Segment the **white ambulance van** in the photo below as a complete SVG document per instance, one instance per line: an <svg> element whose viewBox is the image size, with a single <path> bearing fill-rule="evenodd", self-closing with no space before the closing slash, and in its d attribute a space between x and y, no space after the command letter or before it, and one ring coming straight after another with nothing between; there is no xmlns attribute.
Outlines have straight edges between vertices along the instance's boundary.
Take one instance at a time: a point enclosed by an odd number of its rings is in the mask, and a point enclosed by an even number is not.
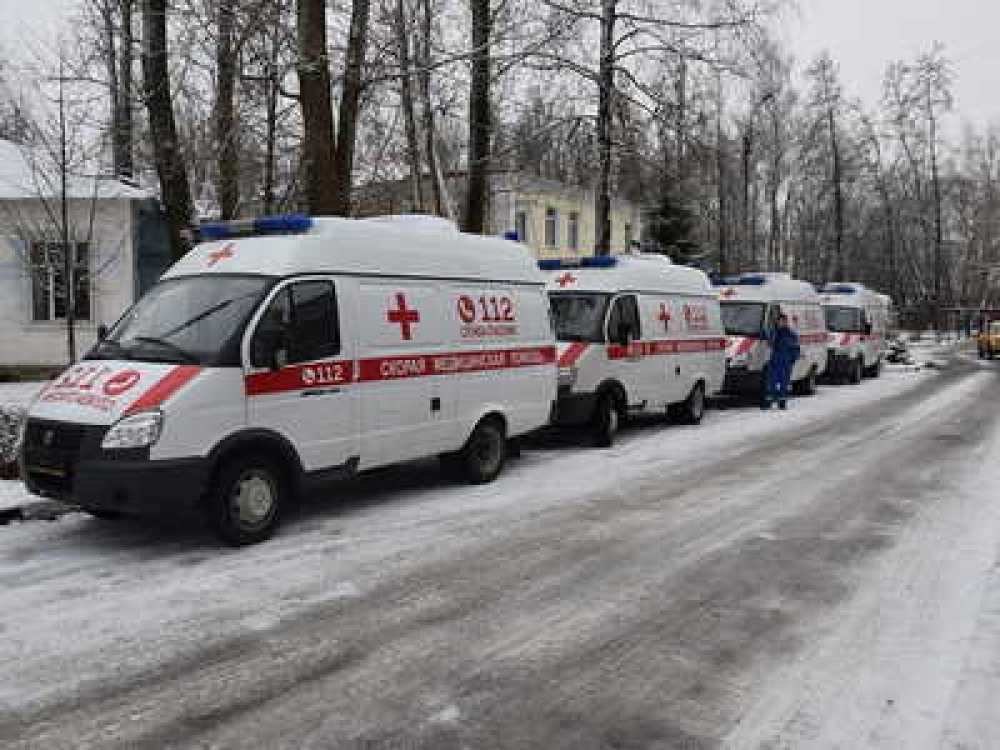
<svg viewBox="0 0 1000 750"><path fill-rule="evenodd" d="M543 260L538 263L547 274L550 303L559 349L559 385L556 424L587 425L598 445L610 446L621 421L629 412L666 410L689 424L701 422L707 396L716 392L723 384L725 344L717 296L704 272L672 264L664 255L639 254L586 258L576 263Z"/></svg>
<svg viewBox="0 0 1000 750"><path fill-rule="evenodd" d="M726 355L727 370L724 392L735 395L759 395L766 386L765 373L770 357L770 349L767 338L780 313L787 314L791 326L799 335L801 354L793 369L792 378L794 391L801 395L812 395L816 390L818 378L824 373L827 363L827 333L819 295L810 283L794 279L788 273L749 273L738 276L717 280L723 322L728 339Z"/></svg>
<svg viewBox="0 0 1000 750"><path fill-rule="evenodd" d="M846 282L826 284L820 292L827 327L829 331L827 377L856 384L861 382L863 376L878 377L880 373L891 309L891 298L867 288L860 283Z"/></svg>
<svg viewBox="0 0 1000 750"><path fill-rule="evenodd" d="M556 393L556 353L543 277L523 245L426 226L411 219L368 221L292 216L202 227L202 242L181 259L111 329L92 351L49 385L29 408L21 457L24 478L33 493L72 501L98 516L175 511L186 503L200 503L219 534L232 544L255 543L271 534L287 501L308 482L437 453L474 483L490 481L502 470L509 440L548 423Z"/></svg>

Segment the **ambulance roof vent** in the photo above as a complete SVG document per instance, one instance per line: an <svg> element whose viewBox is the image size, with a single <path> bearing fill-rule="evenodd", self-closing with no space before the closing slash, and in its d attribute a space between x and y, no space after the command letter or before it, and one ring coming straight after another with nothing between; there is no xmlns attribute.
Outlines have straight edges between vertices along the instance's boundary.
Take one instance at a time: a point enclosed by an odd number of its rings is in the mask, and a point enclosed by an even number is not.
<svg viewBox="0 0 1000 750"><path fill-rule="evenodd" d="M398 214L396 215L386 215L367 218L362 221L394 226L400 229L411 231L446 233L458 233L458 228L454 222L442 217L425 214Z"/></svg>
<svg viewBox="0 0 1000 750"><path fill-rule="evenodd" d="M543 259L538 261L539 270L552 271L563 269L582 268L607 268L616 266L619 260L614 256L603 255L601 256L591 256L572 259Z"/></svg>
<svg viewBox="0 0 1000 750"><path fill-rule="evenodd" d="M210 241L262 235L276 235L303 234L309 231L314 225L312 217L301 214L292 214L288 215L269 216L229 221L201 223L197 228L198 241Z"/></svg>
<svg viewBox="0 0 1000 750"><path fill-rule="evenodd" d="M831 294L855 294L860 292L860 285L851 283L831 283L826 285L821 289L822 293Z"/></svg>

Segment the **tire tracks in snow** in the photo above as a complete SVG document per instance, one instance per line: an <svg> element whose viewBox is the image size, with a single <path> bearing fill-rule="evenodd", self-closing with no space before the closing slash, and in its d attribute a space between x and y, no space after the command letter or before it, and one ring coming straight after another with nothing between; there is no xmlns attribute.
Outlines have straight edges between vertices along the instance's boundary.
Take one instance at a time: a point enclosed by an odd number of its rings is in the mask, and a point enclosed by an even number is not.
<svg viewBox="0 0 1000 750"><path fill-rule="evenodd" d="M306 744L337 746L337 741L411 742L418 746L543 744L549 747L584 747L603 742L715 744L749 687L746 677L762 653L775 658L802 646L794 626L849 595L846 571L892 543L891 529L907 520L861 498L838 504L827 493L865 485L855 476L884 469L864 465L871 439L923 430L921 423L977 387L960 368L870 408L850 410L824 423L770 437L663 477L652 469L613 490L594 491L575 505L540 510L486 534L479 540L417 562L355 600L314 607L252 638L235 639L241 647L150 673L147 680L92 689L65 702L48 702L15 723L0 719L0 737L50 745L195 743L213 741L226 745ZM823 475L839 465L843 473L787 497L776 497L771 483ZM951 394L942 408L923 402L941 389ZM439 715L460 716L445 725L427 718ZM771 459L780 450L784 465L776 470ZM720 464L715 476L706 476L706 467Z"/></svg>

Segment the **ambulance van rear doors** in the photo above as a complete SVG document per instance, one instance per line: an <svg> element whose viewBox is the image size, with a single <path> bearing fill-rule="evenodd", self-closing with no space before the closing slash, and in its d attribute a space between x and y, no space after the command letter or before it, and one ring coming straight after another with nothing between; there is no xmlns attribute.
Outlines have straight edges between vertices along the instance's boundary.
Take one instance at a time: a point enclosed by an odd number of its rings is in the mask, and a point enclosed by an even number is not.
<svg viewBox="0 0 1000 750"><path fill-rule="evenodd" d="M320 219L298 216L203 227L205 240L174 265L85 358L48 386L29 409L21 455L25 479L32 492L74 502L96 515L175 513L184 506L199 503L222 538L237 545L262 540L273 531L289 498L310 480L336 476L436 453L473 482L490 481L502 470L509 440L547 423L556 394L555 349L543 279L529 253L518 243L461 234L428 221Z"/></svg>
<svg viewBox="0 0 1000 750"><path fill-rule="evenodd" d="M704 272L673 264L664 256L644 254L586 258L578 262L540 261L548 277L548 290L559 350L559 384L556 423L586 426L597 445L610 446L622 419L632 412L669 410L676 418L689 423L701 422L707 398L723 385L725 344L717 296Z"/></svg>

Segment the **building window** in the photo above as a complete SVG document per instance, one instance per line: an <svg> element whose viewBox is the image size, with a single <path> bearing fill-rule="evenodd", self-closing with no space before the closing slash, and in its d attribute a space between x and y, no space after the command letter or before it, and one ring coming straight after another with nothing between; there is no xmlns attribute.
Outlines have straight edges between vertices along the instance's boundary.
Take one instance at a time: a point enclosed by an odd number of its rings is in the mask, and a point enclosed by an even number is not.
<svg viewBox="0 0 1000 750"><path fill-rule="evenodd" d="M519 241L523 243L530 243L529 232L528 214L526 210L517 210L515 214L515 229Z"/></svg>
<svg viewBox="0 0 1000 750"><path fill-rule="evenodd" d="M66 284L63 247L62 243L50 242L33 242L30 251L32 290L32 316L34 321L50 321L66 319L68 291ZM91 297L89 267L89 247L87 243L71 243L71 278L73 286L74 316L76 320L88 321L91 317Z"/></svg>
<svg viewBox="0 0 1000 750"><path fill-rule="evenodd" d="M545 227L544 231L545 239L545 245L548 247L557 247L559 238L558 235L558 219L559 221L558 211L552 207L547 207L545 211Z"/></svg>
<svg viewBox="0 0 1000 750"><path fill-rule="evenodd" d="M572 212L568 214L567 235L567 244L568 248L575 251L579 248L579 212Z"/></svg>

